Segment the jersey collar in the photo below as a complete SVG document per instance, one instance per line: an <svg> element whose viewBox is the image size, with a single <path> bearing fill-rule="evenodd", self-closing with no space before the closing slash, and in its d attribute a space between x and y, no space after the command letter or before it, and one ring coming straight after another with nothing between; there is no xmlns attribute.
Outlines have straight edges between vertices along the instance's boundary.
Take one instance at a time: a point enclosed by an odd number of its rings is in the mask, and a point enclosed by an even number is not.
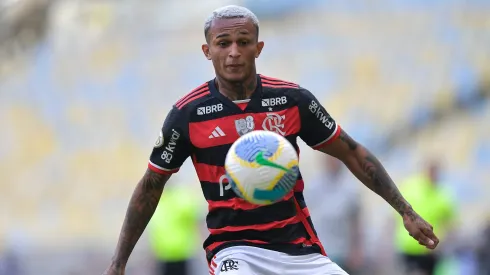
<svg viewBox="0 0 490 275"><path fill-rule="evenodd" d="M208 84L210 91L212 95L220 100L224 104L237 111L241 113L246 112L251 106L255 106L257 101L260 104L261 99L262 95L262 85L261 80L259 75L256 75L257 81L257 86L250 98L250 101L245 109L243 110L232 101L221 93L220 93L216 84L216 78L208 82Z"/></svg>

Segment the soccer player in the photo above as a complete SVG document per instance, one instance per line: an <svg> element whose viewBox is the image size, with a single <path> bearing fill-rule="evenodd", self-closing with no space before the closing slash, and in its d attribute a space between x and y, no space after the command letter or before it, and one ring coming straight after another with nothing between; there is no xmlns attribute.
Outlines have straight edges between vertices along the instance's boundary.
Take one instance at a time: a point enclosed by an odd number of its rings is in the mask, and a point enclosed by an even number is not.
<svg viewBox="0 0 490 275"><path fill-rule="evenodd" d="M432 226L417 214L403 197L379 161L363 146L350 137L330 116L312 93L294 83L257 74L255 63L265 44L258 40L259 24L257 17L248 9L237 6L227 6L214 11L205 24L204 31L206 43L201 47L205 57L213 63L216 77L193 90L175 103L164 122L158 139L151 154L147 171L136 187L129 204L115 253L105 275L123 275L128 258L154 212L166 183L172 174L176 172L188 157L192 158L208 206L207 224L210 234L204 245L211 275L247 275L256 274L281 275L348 274L329 259L315 231L302 193L304 185L300 175L293 190L277 203L265 206L253 205L237 197L226 180L224 166L225 156L234 141L242 135L254 130L265 130L274 131L286 137L298 151L297 138L302 138L311 148L340 159L362 183L386 200L403 218L404 225L409 234L422 245L434 250L439 241L433 232Z"/></svg>

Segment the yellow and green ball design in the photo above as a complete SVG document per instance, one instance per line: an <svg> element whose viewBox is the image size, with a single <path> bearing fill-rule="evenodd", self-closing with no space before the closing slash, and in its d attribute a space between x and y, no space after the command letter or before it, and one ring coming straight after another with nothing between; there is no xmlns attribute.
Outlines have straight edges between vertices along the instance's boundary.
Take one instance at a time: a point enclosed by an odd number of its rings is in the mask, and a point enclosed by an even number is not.
<svg viewBox="0 0 490 275"><path fill-rule="evenodd" d="M291 191L295 184L299 173L298 162L298 155L292 144L284 137L274 132L258 130L244 135L237 139L231 147L226 156L225 165L226 175L234 191L238 196L251 203L263 205L270 204L282 199L285 195Z"/></svg>

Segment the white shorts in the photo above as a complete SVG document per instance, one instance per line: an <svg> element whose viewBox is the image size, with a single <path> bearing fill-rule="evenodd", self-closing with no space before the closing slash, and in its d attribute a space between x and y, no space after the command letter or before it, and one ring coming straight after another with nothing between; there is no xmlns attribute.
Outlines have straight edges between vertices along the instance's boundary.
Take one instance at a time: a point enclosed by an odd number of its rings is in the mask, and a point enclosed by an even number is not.
<svg viewBox="0 0 490 275"><path fill-rule="evenodd" d="M250 246L236 246L224 249L217 253L211 262L209 267L210 275L304 275L349 275L345 271L327 257L320 254L311 254L298 256L294 256L283 253Z"/></svg>

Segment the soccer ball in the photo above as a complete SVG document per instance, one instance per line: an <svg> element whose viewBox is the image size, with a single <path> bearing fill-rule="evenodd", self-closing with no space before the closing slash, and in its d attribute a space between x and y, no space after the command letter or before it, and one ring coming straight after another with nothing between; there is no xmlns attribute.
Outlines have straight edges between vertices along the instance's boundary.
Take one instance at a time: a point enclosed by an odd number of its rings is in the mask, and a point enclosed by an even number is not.
<svg viewBox="0 0 490 275"><path fill-rule="evenodd" d="M274 132L260 130L256 130L248 133L242 136L233 143L226 156L225 163L226 175L231 186L234 191L238 196L251 203L261 205L271 204L280 200L288 193L292 190L296 182L299 172L298 166L299 162L297 152L290 142L282 136Z"/></svg>

